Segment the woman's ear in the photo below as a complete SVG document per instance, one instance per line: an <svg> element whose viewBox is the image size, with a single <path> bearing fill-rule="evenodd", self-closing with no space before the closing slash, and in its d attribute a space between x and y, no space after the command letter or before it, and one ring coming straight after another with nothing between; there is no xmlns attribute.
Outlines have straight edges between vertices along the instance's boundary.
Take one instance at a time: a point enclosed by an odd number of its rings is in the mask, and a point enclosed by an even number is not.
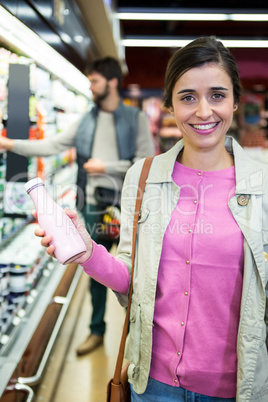
<svg viewBox="0 0 268 402"><path fill-rule="evenodd" d="M174 112L173 107L169 107L169 111L172 115Z"/></svg>
<svg viewBox="0 0 268 402"><path fill-rule="evenodd" d="M235 103L233 108L234 112L238 109L238 105L236 104Z"/></svg>

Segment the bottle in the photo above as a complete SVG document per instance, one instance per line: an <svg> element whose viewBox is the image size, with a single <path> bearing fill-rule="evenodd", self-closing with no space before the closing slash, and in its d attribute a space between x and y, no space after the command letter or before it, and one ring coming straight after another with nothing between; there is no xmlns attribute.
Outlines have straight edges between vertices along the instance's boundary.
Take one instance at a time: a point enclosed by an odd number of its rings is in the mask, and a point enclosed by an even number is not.
<svg viewBox="0 0 268 402"><path fill-rule="evenodd" d="M86 247L80 235L72 221L66 214L62 208L52 199L45 189L44 184L41 178L37 177L27 182L24 186L27 193L29 194L33 201L37 212L37 217L39 224L45 231L45 233L51 235L53 239L51 242L55 247L54 254L59 262L64 265L68 264L80 257L86 252Z"/></svg>

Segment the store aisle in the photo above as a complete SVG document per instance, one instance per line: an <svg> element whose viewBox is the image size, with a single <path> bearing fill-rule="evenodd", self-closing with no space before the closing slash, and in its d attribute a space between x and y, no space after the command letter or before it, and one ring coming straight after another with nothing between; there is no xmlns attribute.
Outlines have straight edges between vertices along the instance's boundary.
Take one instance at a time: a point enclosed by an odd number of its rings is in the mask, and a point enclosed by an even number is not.
<svg viewBox="0 0 268 402"><path fill-rule="evenodd" d="M106 315L107 329L104 345L92 353L78 358L75 353L76 346L84 340L88 333L88 326L90 309L89 306L89 292L86 291L81 313L76 330L67 355L64 367L53 402L101 402L105 401L106 385L112 375L117 354L121 333L123 318L124 320L124 310L118 303L114 294L108 290L108 295ZM88 281L87 276L84 280Z"/></svg>
<svg viewBox="0 0 268 402"><path fill-rule="evenodd" d="M90 295L87 289L89 279L87 275L83 272L73 300L58 340L56 344L47 369L45 377L36 395L36 400L47 402L104 402L106 397L106 387L107 383L112 376L115 364L123 326L125 311L119 304L115 296L112 291L108 290L106 317L107 329L104 344L95 351L90 354L81 357L77 357L75 351L76 347L84 340L88 333L88 326L91 306L90 303ZM76 319L78 319L73 331L69 337L69 345L63 346ZM65 358L62 367L59 361L65 353Z"/></svg>

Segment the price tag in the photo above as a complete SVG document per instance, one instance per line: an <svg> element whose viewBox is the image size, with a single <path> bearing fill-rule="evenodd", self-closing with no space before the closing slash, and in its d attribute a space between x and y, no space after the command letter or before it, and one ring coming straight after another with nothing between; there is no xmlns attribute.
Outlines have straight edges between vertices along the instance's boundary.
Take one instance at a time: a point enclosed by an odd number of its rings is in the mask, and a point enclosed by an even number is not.
<svg viewBox="0 0 268 402"><path fill-rule="evenodd" d="M25 315L25 310L24 309L20 309L17 314L19 316L17 317L23 318Z"/></svg>
<svg viewBox="0 0 268 402"><path fill-rule="evenodd" d="M12 321L12 323L14 326L18 326L20 324L21 320L18 316L15 316Z"/></svg>
<svg viewBox="0 0 268 402"><path fill-rule="evenodd" d="M28 304L32 304L34 300L34 298L30 295L28 295L26 300Z"/></svg>
<svg viewBox="0 0 268 402"><path fill-rule="evenodd" d="M31 297L35 298L38 294L38 291L36 289L32 289L30 293Z"/></svg>
<svg viewBox="0 0 268 402"><path fill-rule="evenodd" d="M8 343L7 342L9 341L9 336L5 334L3 334L0 339L0 343L4 345Z"/></svg>
<svg viewBox="0 0 268 402"><path fill-rule="evenodd" d="M50 271L51 270L54 268L54 263L53 262L49 262L47 265L47 267Z"/></svg>

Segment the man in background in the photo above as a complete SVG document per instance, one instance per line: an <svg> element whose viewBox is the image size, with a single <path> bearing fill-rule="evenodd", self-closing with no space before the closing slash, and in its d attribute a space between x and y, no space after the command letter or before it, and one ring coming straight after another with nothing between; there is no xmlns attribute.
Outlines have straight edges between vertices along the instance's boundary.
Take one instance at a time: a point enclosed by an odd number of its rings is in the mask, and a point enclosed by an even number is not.
<svg viewBox="0 0 268 402"><path fill-rule="evenodd" d="M110 250L114 240L103 240L98 236L97 224L101 207L97 203L95 191L97 187L111 190L117 193L121 190L125 174L132 163L139 159L155 153L153 141L146 115L137 108L124 105L121 101L119 91L123 78L121 68L117 60L110 57L106 57L95 61L88 67L86 73L89 80L92 97L94 103L88 112L75 122L67 129L51 138L40 140L14 140L0 136L0 147L27 157L38 156L48 156L59 153L73 146L76 148L78 169L77 181L78 209L81 209L88 230L94 240ZM92 351L103 343L106 326L104 319L107 292L107 288L90 278L89 290L91 294L92 308L92 315L90 325L90 334L77 349L77 355L83 355Z"/></svg>

